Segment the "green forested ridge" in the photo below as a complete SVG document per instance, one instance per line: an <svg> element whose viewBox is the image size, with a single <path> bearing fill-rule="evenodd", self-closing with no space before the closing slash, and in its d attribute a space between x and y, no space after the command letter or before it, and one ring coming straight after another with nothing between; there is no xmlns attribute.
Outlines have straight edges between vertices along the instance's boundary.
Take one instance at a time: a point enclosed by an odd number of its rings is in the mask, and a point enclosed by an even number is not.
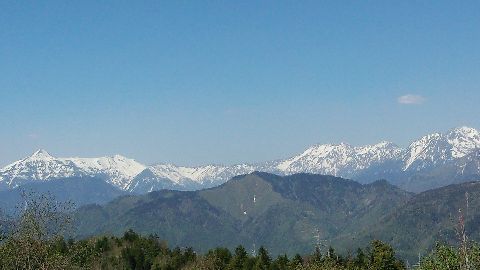
<svg viewBox="0 0 480 270"><path fill-rule="evenodd" d="M465 193L470 192L469 201L470 207L465 216L466 227L471 239L480 240L479 222L480 184L475 182L454 185L417 194L408 193L382 180L364 186L353 181L331 176L300 174L284 177L257 172L247 175L239 176L216 188L194 192L164 191L154 192L141 196L128 196L119 198L104 206L93 205L81 208L76 213L79 239L103 233L120 235L129 228L143 234L156 234L173 245L191 246L202 253L217 246L223 246L231 249L240 244L251 249L254 245L267 247L273 255L303 253L308 253L319 238L324 245L333 245L342 253L354 252L356 248L366 246L374 239L379 239L393 245L401 257L412 260L434 247L436 241L451 243L458 239L455 231L460 209L466 209Z"/></svg>
<svg viewBox="0 0 480 270"><path fill-rule="evenodd" d="M207 190L191 192L165 191L154 192L141 196L128 196L119 198L104 206L90 206L79 209L76 213L76 218L79 238L105 233L119 235L129 228L143 234L156 234L173 245L184 246L192 246L197 250L203 252L218 245L233 248L240 244L250 248L254 245L267 247L274 255L285 253L289 254L309 252L315 243L317 234L329 244L340 235L347 237L344 242L339 242L338 247L342 252L353 251L357 248L351 245L357 233L372 226L396 207L405 204L412 195L397 188L384 181L363 185L353 181L330 176L303 174L284 177L258 172L252 174L236 177L221 186ZM368 245L370 240L358 244L358 247Z"/></svg>
<svg viewBox="0 0 480 270"><path fill-rule="evenodd" d="M480 239L480 182L469 182L432 190L415 195L409 202L397 209L383 220L381 226L378 226L364 233L362 237L369 239L373 236L381 239L393 245L403 257L412 256L419 253L424 254L426 249L430 249L437 241L440 241L452 244L458 242L458 224L462 218L470 238L479 241Z"/></svg>

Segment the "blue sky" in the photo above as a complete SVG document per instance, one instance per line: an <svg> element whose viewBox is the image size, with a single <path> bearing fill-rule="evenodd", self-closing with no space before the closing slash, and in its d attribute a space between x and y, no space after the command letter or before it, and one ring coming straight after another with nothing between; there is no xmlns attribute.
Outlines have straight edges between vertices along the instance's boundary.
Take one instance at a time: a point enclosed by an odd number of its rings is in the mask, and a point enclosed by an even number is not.
<svg viewBox="0 0 480 270"><path fill-rule="evenodd" d="M0 166L31 153L37 148L43 148L58 156L99 156L119 153L146 163L169 162L186 165L249 162L282 158L301 151L311 144L347 142L358 145L390 140L402 146L424 134L464 125L480 128L480 1L301 1L223 1L52 1L1 1L0 9Z"/></svg>

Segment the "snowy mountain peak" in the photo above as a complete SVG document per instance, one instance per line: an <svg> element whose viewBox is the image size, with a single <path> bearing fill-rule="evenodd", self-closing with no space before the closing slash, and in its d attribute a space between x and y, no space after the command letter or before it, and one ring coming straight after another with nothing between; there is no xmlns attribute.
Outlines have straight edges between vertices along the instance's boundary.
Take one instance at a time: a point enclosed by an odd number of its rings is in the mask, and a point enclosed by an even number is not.
<svg viewBox="0 0 480 270"><path fill-rule="evenodd" d="M448 142L452 147L451 153L453 158L459 158L471 153L472 149L480 148L480 133L475 129L467 127L462 127L451 130L446 136Z"/></svg>
<svg viewBox="0 0 480 270"><path fill-rule="evenodd" d="M88 177L99 177L112 184L120 188L124 189L134 177L147 167L131 159L118 155L110 157L92 158L58 158L54 157L44 150L41 149L36 151L30 156L8 165L0 170L0 182L2 182L10 188L14 188L28 182L35 181L44 181L61 178L90 176Z"/></svg>
<svg viewBox="0 0 480 270"><path fill-rule="evenodd" d="M419 170L447 162L453 159L460 158L472 153L475 149L480 148L480 134L476 129L468 127L460 127L451 130L445 134L435 133L425 136L411 144L407 150L404 158L405 162L404 170Z"/></svg>
<svg viewBox="0 0 480 270"><path fill-rule="evenodd" d="M469 127L465 126L461 126L453 129L448 132L448 134L454 134L466 136L477 136L479 133L479 131L474 128Z"/></svg>
<svg viewBox="0 0 480 270"><path fill-rule="evenodd" d="M41 181L63 177L68 177L77 176L75 166L70 162L54 158L44 150L38 150L30 156L15 162L1 169L0 170L0 181L2 183L10 188L14 188L28 182L35 181Z"/></svg>
<svg viewBox="0 0 480 270"><path fill-rule="evenodd" d="M51 159L55 158L46 151L47 150L42 149L38 149L38 150L34 152L31 156L28 157L28 159Z"/></svg>

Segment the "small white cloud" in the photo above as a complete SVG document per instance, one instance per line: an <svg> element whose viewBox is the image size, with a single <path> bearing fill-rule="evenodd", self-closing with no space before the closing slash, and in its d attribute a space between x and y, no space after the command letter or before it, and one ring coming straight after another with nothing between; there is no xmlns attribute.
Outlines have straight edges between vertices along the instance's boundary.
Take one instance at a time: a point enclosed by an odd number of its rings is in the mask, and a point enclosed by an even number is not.
<svg viewBox="0 0 480 270"><path fill-rule="evenodd" d="M419 105L424 103L425 102L425 98L422 96L421 95L407 94L408 95L404 95L397 98L398 103L408 105Z"/></svg>

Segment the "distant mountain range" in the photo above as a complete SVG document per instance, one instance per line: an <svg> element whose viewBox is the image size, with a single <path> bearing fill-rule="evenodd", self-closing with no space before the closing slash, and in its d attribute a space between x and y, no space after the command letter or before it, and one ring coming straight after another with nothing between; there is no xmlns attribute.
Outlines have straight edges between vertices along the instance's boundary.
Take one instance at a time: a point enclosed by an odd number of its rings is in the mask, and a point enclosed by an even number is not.
<svg viewBox="0 0 480 270"><path fill-rule="evenodd" d="M11 215L19 214L19 210L23 210L23 208L17 208L24 206L25 201L31 196L42 195L51 195L57 202L62 203L69 202L72 210L78 207L89 204L104 204L120 196L130 194L107 183L102 179L86 177L71 177L69 178L52 180L44 182L34 182L28 183L17 188L0 191L0 220L2 212Z"/></svg>
<svg viewBox="0 0 480 270"><path fill-rule="evenodd" d="M38 150L31 156L13 163L0 170L0 189L11 189L27 183L55 179L74 177L93 177L101 179L122 190L134 193L144 193L161 189L184 190L197 190L217 186L237 175L247 174L256 171L261 171L284 175L299 173L311 173L337 176L356 180L362 183L369 183L379 179L385 179L406 190L418 192L450 184L480 179L480 132L473 128L462 127L451 130L444 134L436 133L425 136L413 142L406 148L401 148L390 142L381 142L377 144L364 146L352 146L347 143L314 145L300 154L287 159L254 164L241 164L228 166L218 165L210 165L195 167L187 167L170 164L161 164L147 166L122 156L94 158L55 158L43 150Z"/></svg>

